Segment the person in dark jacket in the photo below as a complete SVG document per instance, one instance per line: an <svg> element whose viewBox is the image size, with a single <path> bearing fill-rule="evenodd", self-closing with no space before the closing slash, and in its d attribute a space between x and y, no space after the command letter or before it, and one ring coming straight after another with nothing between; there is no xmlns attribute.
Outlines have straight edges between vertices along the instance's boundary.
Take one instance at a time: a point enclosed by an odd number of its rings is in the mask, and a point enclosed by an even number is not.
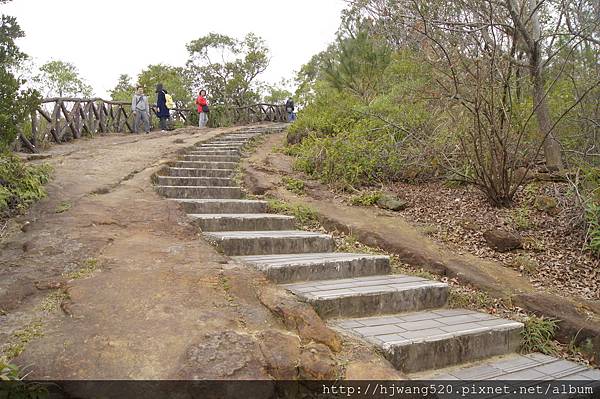
<svg viewBox="0 0 600 399"><path fill-rule="evenodd" d="M161 131L164 132L167 130L167 123L170 116L170 112L166 105L166 99L165 94L168 92L164 89L162 84L158 84L156 87L157 99L157 106L158 110L157 115L159 118Z"/></svg>
<svg viewBox="0 0 600 399"><path fill-rule="evenodd" d="M286 105L286 109L288 117L288 122L293 122L295 119L295 112L294 114L295 109L295 105L293 100L290 96L287 101L285 107Z"/></svg>

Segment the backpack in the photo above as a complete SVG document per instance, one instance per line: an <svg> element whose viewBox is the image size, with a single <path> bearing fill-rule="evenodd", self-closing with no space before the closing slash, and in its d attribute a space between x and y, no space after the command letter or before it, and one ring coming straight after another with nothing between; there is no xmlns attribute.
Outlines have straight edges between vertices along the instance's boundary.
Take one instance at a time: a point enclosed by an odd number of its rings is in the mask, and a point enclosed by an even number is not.
<svg viewBox="0 0 600 399"><path fill-rule="evenodd" d="M171 109L177 108L176 107L175 103L171 95L167 93L165 93L166 108Z"/></svg>

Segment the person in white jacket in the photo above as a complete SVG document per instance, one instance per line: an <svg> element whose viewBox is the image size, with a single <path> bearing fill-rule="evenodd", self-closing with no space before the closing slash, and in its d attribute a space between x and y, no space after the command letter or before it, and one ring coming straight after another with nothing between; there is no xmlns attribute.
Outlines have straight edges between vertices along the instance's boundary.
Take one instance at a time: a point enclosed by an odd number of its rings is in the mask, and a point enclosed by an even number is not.
<svg viewBox="0 0 600 399"><path fill-rule="evenodd" d="M144 126L144 131L149 134L150 128L150 113L148 97L144 93L142 86L137 86L136 92L133 96L131 105L134 116L134 125L133 127L134 133L138 133L138 130L140 126L140 122L143 122Z"/></svg>

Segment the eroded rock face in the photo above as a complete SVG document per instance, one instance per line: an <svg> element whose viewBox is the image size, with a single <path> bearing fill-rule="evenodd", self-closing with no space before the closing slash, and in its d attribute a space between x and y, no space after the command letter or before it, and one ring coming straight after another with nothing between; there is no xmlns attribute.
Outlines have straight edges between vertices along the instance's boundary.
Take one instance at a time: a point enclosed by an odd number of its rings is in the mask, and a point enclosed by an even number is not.
<svg viewBox="0 0 600 399"><path fill-rule="evenodd" d="M381 208L390 210L395 211L400 211L405 209L409 206L407 202L398 198L388 195L382 195L377 201L377 205Z"/></svg>
<svg viewBox="0 0 600 399"><path fill-rule="evenodd" d="M515 249L522 248L522 240L521 236L515 233L499 229L492 229L484 232L484 237L488 245L493 249L499 252L507 252Z"/></svg>
<svg viewBox="0 0 600 399"><path fill-rule="evenodd" d="M202 341L189 347L182 361L182 367L176 377L187 380L252 379L269 379L270 377L263 366L265 362L258 345L252 336L232 331L226 331L213 334L206 334Z"/></svg>
<svg viewBox="0 0 600 399"><path fill-rule="evenodd" d="M282 294L275 289L270 288L266 288L259 293L259 299L269 310L280 318L288 329L297 331L300 338L304 341L313 341L324 344L335 352L341 351L341 342L339 337L333 330L329 329L323 321L310 305L295 301L292 297Z"/></svg>
<svg viewBox="0 0 600 399"><path fill-rule="evenodd" d="M299 367L301 379L330 380L335 380L338 373L337 365L333 357L331 350L325 345L317 343L311 343L304 347L300 356L300 365Z"/></svg>
<svg viewBox="0 0 600 399"><path fill-rule="evenodd" d="M276 330L267 330L258 334L259 345L267 366L267 370L273 378L281 380L294 380L298 378L298 364L301 352L300 347L301 343L299 337Z"/></svg>

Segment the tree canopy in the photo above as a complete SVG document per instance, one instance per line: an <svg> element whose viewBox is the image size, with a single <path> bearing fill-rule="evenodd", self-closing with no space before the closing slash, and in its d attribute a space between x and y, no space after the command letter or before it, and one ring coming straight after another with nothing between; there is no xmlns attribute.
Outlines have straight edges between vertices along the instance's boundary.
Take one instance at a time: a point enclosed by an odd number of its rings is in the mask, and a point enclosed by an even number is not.
<svg viewBox="0 0 600 399"><path fill-rule="evenodd" d="M80 96L89 97L93 95L93 88L81 78L77 69L72 63L59 60L52 60L42 65L39 69L39 74L33 78L42 92L47 97L57 96L60 97L75 97Z"/></svg>
<svg viewBox="0 0 600 399"><path fill-rule="evenodd" d="M269 51L263 39L252 33L248 34L242 41L222 34L210 33L210 34L190 42L187 46L190 56L187 65L193 86L197 92L201 87L206 90L213 103L230 104L241 106L255 102L260 99L259 87L257 79L260 74L265 71L269 64Z"/></svg>

